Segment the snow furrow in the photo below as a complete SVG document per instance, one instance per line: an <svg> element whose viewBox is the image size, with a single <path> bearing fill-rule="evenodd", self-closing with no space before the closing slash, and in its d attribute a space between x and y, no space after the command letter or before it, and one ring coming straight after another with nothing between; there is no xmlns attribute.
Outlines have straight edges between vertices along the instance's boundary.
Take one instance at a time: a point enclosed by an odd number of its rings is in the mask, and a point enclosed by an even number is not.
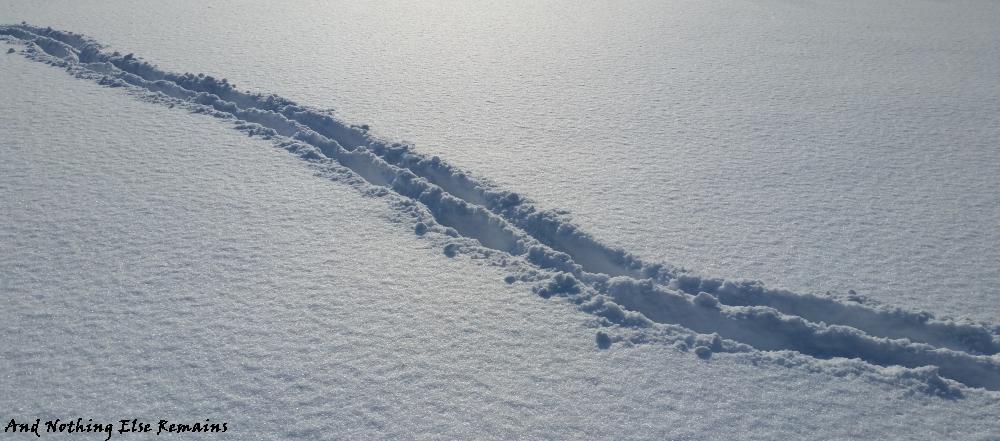
<svg viewBox="0 0 1000 441"><path fill-rule="evenodd" d="M846 325L863 330L869 334L900 339L904 338L952 349L987 355L1000 353L1000 338L995 331L981 324L935 319L932 314L881 306L877 307L818 296L768 289L755 282L727 283L723 280L693 276L671 265L644 262L626 251L602 243L556 212L538 209L529 199L471 176L437 157L428 157L412 150L411 146L387 141L371 136L364 126L349 125L329 115L274 95L263 95L240 91L226 81L203 75L177 74L166 72L133 57L101 53L99 45L80 35L44 28L23 25L8 27L8 34L23 39L33 39L49 54L62 58L70 57L84 63L107 64L138 77L123 76L124 80L134 84L140 78L154 83L143 87L177 97L202 93L210 94L241 109L240 118L258 122L249 112L256 110L279 115L298 125L277 124L284 136L305 127L348 149L364 148L392 166L404 169L439 187L452 197L486 209L519 229L532 239L556 251L567 254L585 271L613 276L645 278L695 294L702 291L716 295L722 303L740 306L767 306L817 322ZM392 180L366 166L355 170L377 185L389 186ZM509 250L514 248L509 237L505 240L486 239L483 245ZM475 230L455 227L467 236L477 237Z"/></svg>
<svg viewBox="0 0 1000 441"><path fill-rule="evenodd" d="M869 300L856 294L851 294L846 302L827 297L822 297L809 294L804 295L778 289L769 289L758 282L735 283L718 279L709 279L686 275L681 275L672 281L671 286L691 294L706 292L715 296L723 303L736 306L767 306L791 315L799 316L812 321L849 326L863 330L870 334L899 339L908 339L946 348L978 354L991 355L1000 352L1000 341L994 332L982 324L935 319L932 313L916 312L884 306L874 308L864 305Z"/></svg>
<svg viewBox="0 0 1000 441"><path fill-rule="evenodd" d="M987 325L934 319L931 315L768 289L755 282L740 283L696 277L668 265L646 263L627 252L601 243L555 212L538 210L530 200L464 173L436 157L427 157L413 151L410 146L377 139L369 134L366 127L348 125L330 116L279 97L241 92L226 81L208 76L165 72L130 55L104 52L98 44L77 34L23 25L0 26L0 33L34 46L27 56L64 67L80 76L111 86L129 86L161 94L180 101L198 104L217 113L257 125L255 133L311 146L373 185L389 188L403 198L421 203L439 224L496 252L523 259L539 268L559 273L538 294L571 296L587 311L621 325L643 327L648 321L681 326L699 333L713 334L761 350L790 350L818 358L856 358L878 366L937 367L942 375L974 387L1000 391L1000 362L990 355L1000 352L1000 338ZM643 315L638 318L615 310L617 304Z"/></svg>
<svg viewBox="0 0 1000 441"><path fill-rule="evenodd" d="M893 339L871 336L853 327L815 323L798 316L788 315L772 308L759 306L730 306L719 303L717 298L705 293L692 296L660 287L648 280L642 281L622 277L610 280L607 295L616 303L644 315L655 322L674 324L702 333L715 333L725 338L744 343L761 350L793 350L819 358L858 358L870 363L882 366L903 366L908 367L937 366L942 376L957 380L967 385L992 390L1000 390L1000 364L992 357L967 353L902 339Z"/></svg>

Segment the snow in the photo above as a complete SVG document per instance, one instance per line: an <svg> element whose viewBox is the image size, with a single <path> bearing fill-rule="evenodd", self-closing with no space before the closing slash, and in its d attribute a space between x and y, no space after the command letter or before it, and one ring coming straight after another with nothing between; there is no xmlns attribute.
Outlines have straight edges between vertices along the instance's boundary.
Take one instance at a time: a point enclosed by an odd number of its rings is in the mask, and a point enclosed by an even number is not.
<svg viewBox="0 0 1000 441"><path fill-rule="evenodd" d="M985 1L848 1L804 5L770 1L713 3L681 1L579 6L570 2L513 2L477 8L445 1L424 5L388 4L375 7L317 0L292 7L255 2L168 2L136 8L115 2L8 2L0 10L1 23L27 22L84 33L122 52L138 53L175 72L202 72L320 108L336 108L350 123L369 124L388 139L414 141L418 149L536 200L541 207L571 211L574 221L603 242L618 245L649 261L685 266L704 276L754 279L801 293L857 291L888 304L985 321L995 321L997 300L1000 218L998 152L990 141L999 137L997 116L1000 33L995 25L997 4Z"/></svg>
<svg viewBox="0 0 1000 441"><path fill-rule="evenodd" d="M530 169L496 161L484 169L452 147L406 145L324 111L324 100L301 105L276 95L256 95L210 75L176 74L135 54L122 55L77 34L25 25L0 27L16 53L3 56L4 101L18 103L3 110L2 212L3 288L13 299L4 315L4 403L19 418L89 412L110 421L136 413L150 419L231 421L236 439L360 437L565 437L730 439L816 436L989 439L997 435L1000 340L993 303L983 302L965 315L987 323L956 320L919 309L921 305L952 305L935 311L966 311L954 293L929 293L911 302L888 289L830 297L699 275L665 263L680 263L645 251L663 239L643 216L664 211L634 200L622 214L645 228L632 246L587 217L542 208L561 199L574 209L602 200L550 197L558 172L509 186L510 176ZM970 157L981 172L996 166L981 130L991 131L988 112L968 139ZM976 191L958 202L975 225L992 223L988 192ZM937 171L971 188L990 187L987 177L959 175L957 165L946 162ZM648 196L660 195L661 181L636 173ZM586 154L558 163L567 172L586 170ZM628 170L635 156L605 165L610 173ZM827 210L805 205L812 217L841 222ZM582 196L595 189L592 181L569 187ZM888 244L897 265L907 247ZM547 159L545 147L518 160ZM964 278L960 259L945 270ZM100 397L109 390L127 390L109 401ZM836 150L833 163L858 153ZM150 44L155 31L128 43ZM910 172L921 168L905 161L895 165ZM956 249L983 245L966 239ZM989 282L989 275L978 274L972 283ZM777 226L781 216L758 218ZM816 166L807 150L798 158Z"/></svg>

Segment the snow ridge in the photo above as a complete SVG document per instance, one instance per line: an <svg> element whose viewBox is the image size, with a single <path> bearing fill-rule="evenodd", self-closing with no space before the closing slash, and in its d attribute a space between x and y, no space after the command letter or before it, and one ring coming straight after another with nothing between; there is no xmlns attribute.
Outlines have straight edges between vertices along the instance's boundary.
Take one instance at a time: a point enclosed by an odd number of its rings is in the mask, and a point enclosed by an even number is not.
<svg viewBox="0 0 1000 441"><path fill-rule="evenodd" d="M836 358L860 359L898 377L918 381L940 396L954 396L956 389L937 375L991 391L1000 391L1000 359L991 356L1000 352L1000 337L995 326L935 318L932 314L868 304L858 295L846 301L767 288L758 282L736 282L696 276L672 265L645 262L624 250L602 243L557 212L538 209L531 200L459 170L441 159L420 154L409 145L379 139L368 133L367 126L350 125L327 113L279 97L240 91L227 81L203 75L169 73L131 55L105 52L97 42L77 34L25 25L0 26L0 36L28 46L24 53L30 58L64 68L79 77L114 87L129 87L160 94L173 102L188 103L198 111L238 120L237 129L279 141L281 146L307 160L344 168L376 193L390 190L405 209L428 213L414 227L418 235L433 229L450 237L472 239L485 250L448 243L444 253L454 255L460 251L496 258L515 272L507 281L541 281L535 290L540 296L563 296L609 325L638 330L684 328L683 338L666 339L684 348L693 346L701 358L716 352L754 353L763 358L774 357L754 351L792 351L820 361ZM655 333L638 331L631 337L613 339L602 333L605 348L613 340L637 343L656 338Z"/></svg>

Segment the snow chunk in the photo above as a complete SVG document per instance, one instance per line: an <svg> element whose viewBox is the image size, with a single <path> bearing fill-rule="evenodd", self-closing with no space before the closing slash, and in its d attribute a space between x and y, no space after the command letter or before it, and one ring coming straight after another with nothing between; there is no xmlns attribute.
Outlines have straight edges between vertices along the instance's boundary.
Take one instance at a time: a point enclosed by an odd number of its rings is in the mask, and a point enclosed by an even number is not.
<svg viewBox="0 0 1000 441"><path fill-rule="evenodd" d="M448 243L444 248L444 254L448 257L454 257L457 255L459 248L458 244L452 243Z"/></svg>
<svg viewBox="0 0 1000 441"><path fill-rule="evenodd" d="M717 308L719 304L719 300L714 296L708 293L704 292L700 292L694 297L693 301L696 305L709 308Z"/></svg>
<svg viewBox="0 0 1000 441"><path fill-rule="evenodd" d="M695 354L702 359L708 359L712 356L712 351L710 348L703 346L699 346L694 349Z"/></svg>
<svg viewBox="0 0 1000 441"><path fill-rule="evenodd" d="M599 348L604 349L608 349L611 345L612 341L609 335L603 331L598 331L596 335L596 342Z"/></svg>

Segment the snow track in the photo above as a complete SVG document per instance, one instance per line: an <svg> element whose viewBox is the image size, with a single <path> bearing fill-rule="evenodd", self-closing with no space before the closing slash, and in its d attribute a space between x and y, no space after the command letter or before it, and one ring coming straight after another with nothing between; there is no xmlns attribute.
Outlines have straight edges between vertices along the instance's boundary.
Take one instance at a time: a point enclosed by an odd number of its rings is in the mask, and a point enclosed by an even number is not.
<svg viewBox="0 0 1000 441"><path fill-rule="evenodd" d="M903 367L930 373L921 382L943 384L938 375L971 386L1000 392L1000 337L997 326L935 318L932 314L869 304L861 295L840 299L769 289L757 282L735 282L697 276L670 265L644 261L626 251L601 242L556 212L538 209L531 200L469 174L436 157L423 156L410 146L370 136L366 126L349 125L329 114L274 95L252 94L211 76L167 72L132 56L106 52L95 42L78 34L23 25L0 26L0 36L27 46L23 53L30 58L65 68L73 74L106 85L162 94L170 104L184 103L201 112L238 120L238 129L273 140L310 161L333 161L349 170L372 192L391 190L406 208L424 210L432 217L415 225L418 235L432 228L454 238L473 239L485 249L475 251L511 267L510 281L540 281L535 291L544 296L564 296L607 324L637 330L631 339L622 337L616 341L647 342L654 333L642 331L659 326L679 326L699 334L715 335L707 340L697 338L675 339L685 347L696 345L715 352L791 351L819 360L837 358L860 359L866 364L897 369ZM930 388L942 395L953 395L953 387L940 385ZM445 251L452 256L461 247L450 243Z"/></svg>

